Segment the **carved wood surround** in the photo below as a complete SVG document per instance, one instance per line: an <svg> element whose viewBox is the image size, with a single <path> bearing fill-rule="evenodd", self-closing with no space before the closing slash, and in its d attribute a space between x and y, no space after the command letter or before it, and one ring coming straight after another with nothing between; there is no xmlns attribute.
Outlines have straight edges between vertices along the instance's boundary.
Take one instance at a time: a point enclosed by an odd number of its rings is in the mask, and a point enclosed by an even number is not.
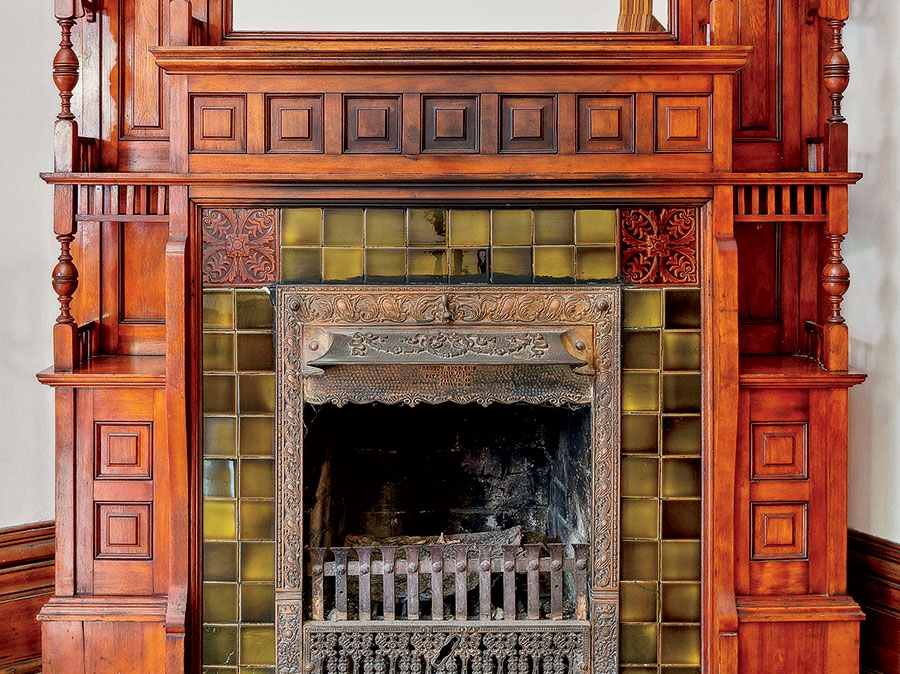
<svg viewBox="0 0 900 674"><path fill-rule="evenodd" d="M38 376L56 394L56 567L54 595L41 612L45 673L216 672L201 662L203 559L203 288L277 294L282 339L297 330L385 322L387 328L497 325L577 330L609 320L609 340L592 344L581 363L597 367L595 413L617 414L618 373L619 339L635 325L620 324L618 296L641 288L658 299L681 287L701 296L699 417L702 421L701 642L690 667L624 668L622 672L857 673L860 608L846 595L847 390L865 377L848 371L848 333L840 307L850 279L840 248L848 229L848 190L861 176L847 171L847 126L840 109L850 70L840 42L850 0L678 0L671 3L672 31L642 34L376 35L252 34L232 31L229 0L54 0L62 41L51 68L62 101L55 129L54 171L43 175L55 194L53 233L61 251L51 280L61 308L54 329L54 365ZM293 277L307 250L286 235L286 209L605 209L617 212L608 242L564 241L568 277L530 262L527 284L492 284L501 267L486 239L481 282L464 287L451 265L427 286L410 285L411 265L397 283L372 285L365 250L340 258L353 285L330 285L326 267L312 287ZM590 633L569 633L566 649L594 649L586 671L617 672L619 502L616 460L595 467ZM295 501L278 504L277 640L272 665L279 674L316 669L302 652L333 629L301 633L304 595L297 558L305 553ZM308 355L300 343L279 352L278 381L283 392L302 385L291 368ZM303 422L285 406L277 460L295 457ZM616 426L597 423L595 452L618 453ZM646 3L624 3L620 26L647 24ZM473 653L516 622L496 620L479 632ZM309 389L334 403L353 397L323 380ZM547 632L540 621L517 627L532 643ZM434 245L435 261L454 249L453 239ZM449 622L428 632L447 645ZM281 490L296 488L279 472Z"/></svg>

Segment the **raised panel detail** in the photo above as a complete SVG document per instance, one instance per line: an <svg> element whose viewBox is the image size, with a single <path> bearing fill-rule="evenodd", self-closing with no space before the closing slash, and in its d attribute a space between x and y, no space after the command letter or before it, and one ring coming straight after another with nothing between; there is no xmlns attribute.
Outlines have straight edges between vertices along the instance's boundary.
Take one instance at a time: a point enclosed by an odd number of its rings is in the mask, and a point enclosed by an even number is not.
<svg viewBox="0 0 900 674"><path fill-rule="evenodd" d="M382 154L399 153L401 149L401 96L397 95L388 96L344 96L344 153L367 153Z"/></svg>
<svg viewBox="0 0 900 674"><path fill-rule="evenodd" d="M781 72L783 57L781 53L782 33L781 0L739 0L737 44L753 46L753 51L749 56L748 65L737 72L736 103L737 126L736 137L775 141L780 140L781 88Z"/></svg>
<svg viewBox="0 0 900 674"><path fill-rule="evenodd" d="M513 153L555 153L557 149L557 102L555 96L500 96L500 152Z"/></svg>
<svg viewBox="0 0 900 674"><path fill-rule="evenodd" d="M152 427L151 423L125 424L97 423L95 434L95 478L100 479L132 479L147 480L152 478Z"/></svg>
<svg viewBox="0 0 900 674"><path fill-rule="evenodd" d="M422 96L422 127L423 131L422 144L422 151L426 153L477 153L479 149L478 127L479 117L479 96Z"/></svg>
<svg viewBox="0 0 900 674"><path fill-rule="evenodd" d="M198 153L242 153L246 151L246 98L241 95L225 95L221 96L200 95L192 97L191 142L191 151Z"/></svg>
<svg viewBox="0 0 900 674"><path fill-rule="evenodd" d="M599 96L579 96L577 106L577 153L630 153L634 151L634 96L623 96L601 95Z"/></svg>
<svg viewBox="0 0 900 674"><path fill-rule="evenodd" d="M751 455L751 480L802 480L808 477L807 425L796 423L780 423L778 424L752 424Z"/></svg>
<svg viewBox="0 0 900 674"><path fill-rule="evenodd" d="M752 542L752 560L788 560L805 559L807 555L807 503L753 503L751 507L753 531Z"/></svg>
<svg viewBox="0 0 900 674"><path fill-rule="evenodd" d="M105 503L99 502L95 504L96 510L95 543L95 559L147 560L152 558L151 542L152 536L151 503Z"/></svg>
<svg viewBox="0 0 900 674"><path fill-rule="evenodd" d="M320 94L308 96L269 96L267 102L267 136L268 142L267 151L277 153L320 153L324 151L324 109L323 98Z"/></svg>
<svg viewBox="0 0 900 674"><path fill-rule="evenodd" d="M656 97L656 152L711 152L710 96L689 96L661 95Z"/></svg>

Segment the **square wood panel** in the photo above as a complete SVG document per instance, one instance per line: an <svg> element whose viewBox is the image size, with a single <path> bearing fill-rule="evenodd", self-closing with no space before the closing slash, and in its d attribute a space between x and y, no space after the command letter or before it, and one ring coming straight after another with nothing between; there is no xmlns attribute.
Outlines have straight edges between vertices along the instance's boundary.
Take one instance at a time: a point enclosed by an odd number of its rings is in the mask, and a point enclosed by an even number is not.
<svg viewBox="0 0 900 674"><path fill-rule="evenodd" d="M656 152L711 152L711 132L710 113L711 99L708 95L694 96L660 95L655 97L656 115Z"/></svg>
<svg viewBox="0 0 900 674"><path fill-rule="evenodd" d="M274 153L324 153L324 101L322 95L310 95L308 96L271 96L267 98L267 151Z"/></svg>
<svg viewBox="0 0 900 674"><path fill-rule="evenodd" d="M751 453L751 480L804 480L808 478L807 423L780 423L778 424L752 424Z"/></svg>
<svg viewBox="0 0 900 674"><path fill-rule="evenodd" d="M635 144L634 111L634 96L623 96L600 95L596 96L577 96L577 153L630 153L634 151Z"/></svg>
<svg viewBox="0 0 900 674"><path fill-rule="evenodd" d="M479 149L479 96L422 96L422 128L423 132L422 143L422 153L477 153Z"/></svg>
<svg viewBox="0 0 900 674"><path fill-rule="evenodd" d="M391 154L401 152L401 95L379 96L361 96L351 95L344 97L344 153L353 153Z"/></svg>
<svg viewBox="0 0 900 674"><path fill-rule="evenodd" d="M806 503L752 503L751 510L753 531L752 540L752 560L790 560L805 559L807 555L807 511L808 507Z"/></svg>
<svg viewBox="0 0 900 674"><path fill-rule="evenodd" d="M501 153L557 153L557 101L555 96L500 96L500 140L499 149Z"/></svg>
<svg viewBox="0 0 900 674"><path fill-rule="evenodd" d="M247 138L246 121L246 97L242 95L196 95L191 97L191 152L200 153L246 153Z"/></svg>
<svg viewBox="0 0 900 674"><path fill-rule="evenodd" d="M152 538L151 503L122 503L96 502L95 507L96 520L95 527L95 559L147 560L152 558L151 542Z"/></svg>
<svg viewBox="0 0 900 674"><path fill-rule="evenodd" d="M97 423L95 427L95 479L138 480L148 480L152 478L152 423L128 424Z"/></svg>

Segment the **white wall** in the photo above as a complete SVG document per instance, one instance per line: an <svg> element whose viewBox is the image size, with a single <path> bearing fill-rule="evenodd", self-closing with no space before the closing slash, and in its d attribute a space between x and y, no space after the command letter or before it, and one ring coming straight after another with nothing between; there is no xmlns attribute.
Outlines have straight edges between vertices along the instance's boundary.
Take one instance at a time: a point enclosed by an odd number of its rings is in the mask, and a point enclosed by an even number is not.
<svg viewBox="0 0 900 674"><path fill-rule="evenodd" d="M0 441L0 527L52 518L53 512L53 417L51 392L37 383L33 374L50 364L52 356L50 335L56 304L48 281L57 250L52 235L52 191L36 175L52 166L52 124L58 101L49 73L59 36L48 4L41 2L10 2L5 8L0 47L0 149L0 239L6 245L0 259ZM900 4L895 0L853 0L854 18L846 30L846 43L854 73L845 106L851 129L851 168L866 171L867 177L851 191L851 234L844 247L854 280L844 306L851 330L851 361L870 374L869 382L853 391L851 399L850 526L900 542L900 310L900 209L895 205L900 189L900 46Z"/></svg>
<svg viewBox="0 0 900 674"><path fill-rule="evenodd" d="M844 109L850 125L850 168L867 174L851 191L850 234L843 249L853 279L843 307L851 334L851 365L869 373L869 381L851 392L850 463L850 527L900 542L900 206L900 41L900 3L895 0L851 0L852 22L847 26L845 44L853 69Z"/></svg>
<svg viewBox="0 0 900 674"><path fill-rule="evenodd" d="M40 180L37 172L52 169L52 126L59 102L51 77L52 60L59 40L50 2L3 2L4 21L0 22L0 134L0 240L4 244L0 260L0 459L0 527L53 519L54 449L52 392L38 383L34 374L52 364L51 327L55 319L54 296L49 281L55 261L52 228L52 189Z"/></svg>

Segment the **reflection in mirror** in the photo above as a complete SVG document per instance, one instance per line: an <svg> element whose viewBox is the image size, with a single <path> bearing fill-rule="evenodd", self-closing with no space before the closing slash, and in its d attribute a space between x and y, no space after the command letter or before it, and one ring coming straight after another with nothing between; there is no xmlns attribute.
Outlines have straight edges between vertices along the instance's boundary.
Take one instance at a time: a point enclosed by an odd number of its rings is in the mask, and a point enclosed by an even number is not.
<svg viewBox="0 0 900 674"><path fill-rule="evenodd" d="M377 4L366 0L344 0L334 3L305 0L233 0L232 18L233 30L241 32L409 32L413 33L446 32L665 32L669 30L669 4L676 0L559 0L549 3L533 0L458 0L452 3L422 3L417 0L386 0Z"/></svg>

